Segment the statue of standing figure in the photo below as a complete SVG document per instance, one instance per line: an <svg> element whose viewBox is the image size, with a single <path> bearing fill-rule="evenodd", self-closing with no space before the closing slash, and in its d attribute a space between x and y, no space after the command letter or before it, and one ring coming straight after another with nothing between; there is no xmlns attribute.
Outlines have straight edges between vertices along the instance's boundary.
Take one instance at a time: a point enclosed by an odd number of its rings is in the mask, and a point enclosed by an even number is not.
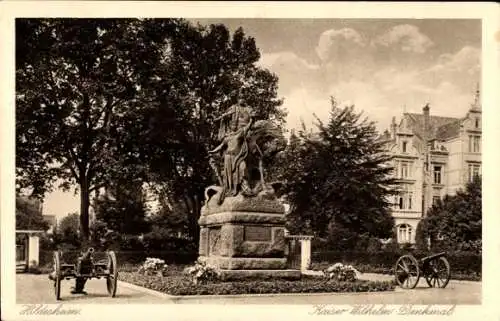
<svg viewBox="0 0 500 321"><path fill-rule="evenodd" d="M247 159L249 154L248 137L249 131L254 122L253 114L249 108L242 106L241 99L238 104L231 107L220 117L216 119L221 121L218 138L222 140L221 144L209 152L210 156L216 153L222 152L223 156L223 171L221 180L222 187L222 191L219 198L219 205L225 197L232 196L236 196L242 189L242 183L248 180L247 173Z"/></svg>
<svg viewBox="0 0 500 321"><path fill-rule="evenodd" d="M219 195L218 205L223 202L225 197L234 197L241 193L245 196L255 196L265 188L262 161L264 154L258 143L271 139L281 138L281 133L267 121L261 120L256 122L254 118L255 114L250 108L245 106L241 99L215 120L221 121L217 139L222 142L215 148L209 152L209 156L222 152L223 166L222 175L220 175L218 168L215 164L214 159L211 157L211 164L216 173L222 188Z"/></svg>

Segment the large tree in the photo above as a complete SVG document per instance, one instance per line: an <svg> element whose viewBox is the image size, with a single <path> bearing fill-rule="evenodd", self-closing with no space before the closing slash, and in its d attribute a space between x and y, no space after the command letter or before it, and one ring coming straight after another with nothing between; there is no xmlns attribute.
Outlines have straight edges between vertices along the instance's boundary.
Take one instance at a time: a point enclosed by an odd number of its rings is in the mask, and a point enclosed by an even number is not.
<svg viewBox="0 0 500 321"><path fill-rule="evenodd" d="M333 98L329 122L324 123L318 119L317 132L301 130L298 135L293 135L286 154L288 159L283 177L285 184L285 192L291 205L291 212L288 219L294 223L289 227L296 233L313 232L316 236L325 237L336 234L341 234L347 237L361 235L383 238L390 237L394 222L389 209L388 197L393 193L394 181L390 178L391 168L386 165L390 159L383 151L374 123L362 118L362 114L356 112L353 107L339 107Z"/></svg>
<svg viewBox="0 0 500 321"><path fill-rule="evenodd" d="M260 56L254 40L239 29L232 36L224 25L200 26L183 20L167 19L124 20L120 19L79 19L17 20L16 82L17 88L16 112L17 142L17 177L21 187L30 186L36 195L43 195L56 179L63 180L65 188L76 182L81 194L80 224L84 240L89 236L88 217L90 193L102 186L109 186L120 177L151 181L163 188L169 199L185 211L193 238L197 238L197 221L203 200L204 189L215 181L207 160L207 150L216 146L217 123L213 120L239 98L243 98L257 113L257 118L274 120L277 125L282 124L284 114L279 108L282 102L276 96L278 77L256 66Z"/></svg>
<svg viewBox="0 0 500 321"><path fill-rule="evenodd" d="M422 246L430 239L432 247L437 246L453 249L459 249L465 244L480 241L482 240L482 203L481 178L477 176L474 180L466 185L465 188L460 190L453 196L447 195L444 199L439 201L428 210L426 216L419 224L417 231L417 238Z"/></svg>
<svg viewBox="0 0 500 321"><path fill-rule="evenodd" d="M148 140L145 144L149 149L147 155L155 181L160 184L171 205L178 211L182 211L187 219L188 229L192 238L197 241L199 232L197 222L204 199L204 191L206 187L217 182L208 161L208 150L218 145L217 132L219 124L215 119L240 98L257 114L256 119L270 119L278 126L283 123L285 113L279 108L282 102L277 96L277 77L268 71L260 68L256 64L260 55L254 39L245 35L243 29L237 29L232 36L224 25L201 26L183 22L168 30L170 61L169 68L164 69L156 86L150 88L156 100L155 107L150 114L151 119Z"/></svg>
<svg viewBox="0 0 500 321"><path fill-rule="evenodd" d="M89 236L89 208L90 194L125 173L141 174L137 140L144 128L144 114L140 111L147 106L143 89L154 79L155 68L163 59L163 36L152 29L150 22L140 20L108 19L16 19L16 171L19 187L31 187L35 195L42 196L53 187L55 180L63 181L62 187L67 189L74 185L78 186L81 200L80 215L82 236L86 241Z"/></svg>

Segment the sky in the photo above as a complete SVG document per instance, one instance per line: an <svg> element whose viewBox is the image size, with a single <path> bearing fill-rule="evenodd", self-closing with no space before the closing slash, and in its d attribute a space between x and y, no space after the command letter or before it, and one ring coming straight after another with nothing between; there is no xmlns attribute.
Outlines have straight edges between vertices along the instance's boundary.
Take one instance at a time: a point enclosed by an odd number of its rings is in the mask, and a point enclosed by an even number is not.
<svg viewBox="0 0 500 321"><path fill-rule="evenodd" d="M356 109L375 122L380 131L387 129L393 116L400 118L403 112L421 113L423 106L429 102L431 115L464 117L471 103L480 79L481 37L481 20L386 19L205 19L196 21L202 24L224 23L232 32L241 26L248 36L254 37L261 54L259 65L272 71L279 77L278 96L284 98L283 108L287 111L287 129L300 128L302 121L309 128L314 127L314 115L327 122L330 109L329 97L334 97L343 105L354 104ZM46 196L43 214L54 214L59 217L79 210L79 195L57 191Z"/></svg>

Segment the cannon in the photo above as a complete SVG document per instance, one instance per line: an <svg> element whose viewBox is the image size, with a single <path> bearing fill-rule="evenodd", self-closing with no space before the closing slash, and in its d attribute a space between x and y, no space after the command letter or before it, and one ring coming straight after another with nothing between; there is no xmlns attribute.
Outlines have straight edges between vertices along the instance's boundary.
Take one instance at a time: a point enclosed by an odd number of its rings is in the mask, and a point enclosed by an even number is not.
<svg viewBox="0 0 500 321"><path fill-rule="evenodd" d="M62 261L63 251L57 251L53 252L53 271L48 278L54 282L54 291L57 300L61 300L61 281L64 280L76 279L77 286L80 281L82 289L86 280L94 278L98 279L102 278L106 280L106 286L108 294L112 297L116 296L118 273L116 255L114 251L108 251L103 253L105 258L97 261L94 260L95 252L94 248L90 247L79 256L74 263L64 262Z"/></svg>
<svg viewBox="0 0 500 321"><path fill-rule="evenodd" d="M429 287L445 288L449 282L451 275L450 265L446 257L446 253L444 252L439 253L424 257L418 260L411 254L407 254L400 257L397 261L395 265L394 271L396 283L402 288L407 289L412 289L416 287L421 276L424 277Z"/></svg>

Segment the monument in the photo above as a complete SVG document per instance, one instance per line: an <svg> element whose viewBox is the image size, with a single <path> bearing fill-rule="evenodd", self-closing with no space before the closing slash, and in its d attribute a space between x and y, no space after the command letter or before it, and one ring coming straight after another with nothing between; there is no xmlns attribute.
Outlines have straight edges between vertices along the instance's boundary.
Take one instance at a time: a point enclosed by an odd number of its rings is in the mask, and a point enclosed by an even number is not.
<svg viewBox="0 0 500 321"><path fill-rule="evenodd" d="M236 279L250 276L269 277L300 278L300 270L287 270L287 245L285 237L285 208L276 196L273 187L265 181L263 158L272 159L284 146L284 139L280 130L269 121L263 120L255 121L253 112L240 101L218 118L221 122L218 137L221 144L210 152L210 163L218 178L219 185L208 187L205 192L205 201L199 221L200 231L199 259L219 268L223 279Z"/></svg>

